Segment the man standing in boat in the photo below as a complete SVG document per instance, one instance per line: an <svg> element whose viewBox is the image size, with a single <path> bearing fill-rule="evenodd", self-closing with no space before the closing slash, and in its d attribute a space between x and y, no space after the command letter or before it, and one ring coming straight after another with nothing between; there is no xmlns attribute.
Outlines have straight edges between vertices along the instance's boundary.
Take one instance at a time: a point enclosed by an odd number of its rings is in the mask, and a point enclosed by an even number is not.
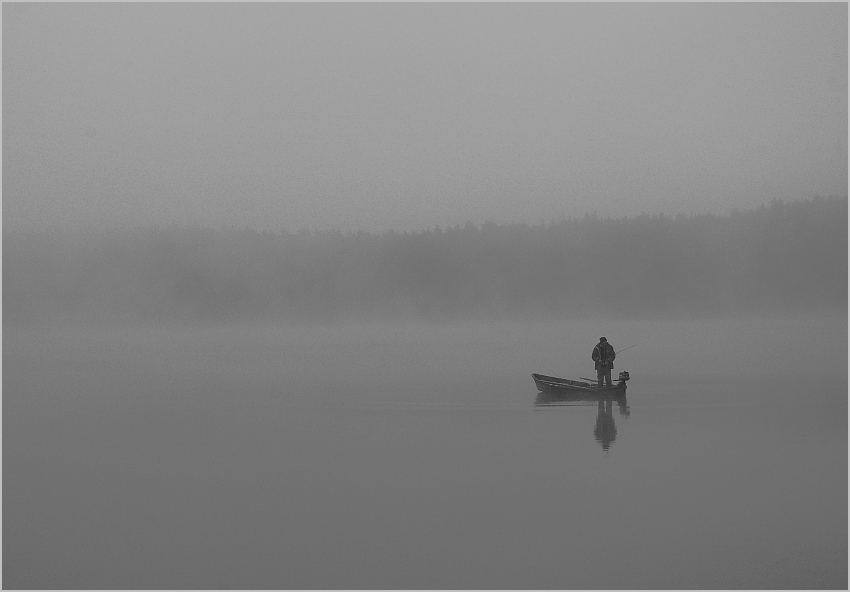
<svg viewBox="0 0 850 592"><path fill-rule="evenodd" d="M613 368L613 362L616 355L613 347L607 341L606 337L600 337L599 343L594 348L592 354L592 359L594 360L597 373L598 387L602 387L604 377L606 387L612 386L611 372Z"/></svg>

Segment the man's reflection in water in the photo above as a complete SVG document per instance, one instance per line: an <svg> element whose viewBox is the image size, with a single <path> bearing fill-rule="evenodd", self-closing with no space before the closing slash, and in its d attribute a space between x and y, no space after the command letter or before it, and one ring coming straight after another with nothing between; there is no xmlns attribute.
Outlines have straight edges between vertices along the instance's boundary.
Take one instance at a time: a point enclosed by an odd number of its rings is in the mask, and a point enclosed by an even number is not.
<svg viewBox="0 0 850 592"><path fill-rule="evenodd" d="M598 401L596 425L594 431L595 438L602 446L603 450L607 452L610 446L616 438L617 431L613 415L613 403L612 398ZM620 415L627 418L630 413L626 398L622 397L617 399L618 406Z"/></svg>
<svg viewBox="0 0 850 592"><path fill-rule="evenodd" d="M595 438L601 444L604 451L608 450L612 442L615 440L617 432L612 411L612 399L602 400L601 398L598 403L596 425L594 432Z"/></svg>

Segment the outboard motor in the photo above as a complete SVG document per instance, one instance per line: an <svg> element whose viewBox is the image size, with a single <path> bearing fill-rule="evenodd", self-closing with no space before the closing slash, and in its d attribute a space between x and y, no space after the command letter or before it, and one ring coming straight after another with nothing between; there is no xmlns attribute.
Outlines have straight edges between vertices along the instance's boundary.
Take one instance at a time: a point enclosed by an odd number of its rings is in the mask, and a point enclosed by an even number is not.
<svg viewBox="0 0 850 592"><path fill-rule="evenodd" d="M618 381L623 382L628 381L630 377L629 378L629 373L626 371L620 371L618 377Z"/></svg>

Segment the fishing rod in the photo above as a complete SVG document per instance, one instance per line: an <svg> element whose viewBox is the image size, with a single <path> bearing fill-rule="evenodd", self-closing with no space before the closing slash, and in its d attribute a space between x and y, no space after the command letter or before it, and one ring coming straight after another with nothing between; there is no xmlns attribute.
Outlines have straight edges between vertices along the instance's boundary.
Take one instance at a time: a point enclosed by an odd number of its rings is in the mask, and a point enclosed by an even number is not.
<svg viewBox="0 0 850 592"><path fill-rule="evenodd" d="M635 346L639 344L635 344L633 345L623 349L616 352L615 351L615 355L620 353ZM582 380L593 382L594 379L585 378L583 377L578 377Z"/></svg>
<svg viewBox="0 0 850 592"><path fill-rule="evenodd" d="M623 349L616 352L615 351L615 355L627 350L638 345L639 344L635 344L633 345ZM582 380L592 381L596 379L591 379L580 377L578 377ZM558 375L550 370L550 369L546 368L547 371L552 372L553 377L554 376Z"/></svg>

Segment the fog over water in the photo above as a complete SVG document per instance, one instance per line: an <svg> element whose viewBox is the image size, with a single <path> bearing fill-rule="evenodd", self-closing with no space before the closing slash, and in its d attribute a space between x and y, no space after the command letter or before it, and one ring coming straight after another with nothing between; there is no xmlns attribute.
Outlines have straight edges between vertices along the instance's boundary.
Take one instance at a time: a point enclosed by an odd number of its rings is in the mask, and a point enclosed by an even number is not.
<svg viewBox="0 0 850 592"><path fill-rule="evenodd" d="M848 589L848 405L847 4L661 4L5 3L3 10L3 587L23 589L689 589ZM592 349L602 335L618 350L614 371L631 373L625 398L552 401L539 395L531 373L593 379Z"/></svg>
<svg viewBox="0 0 850 592"><path fill-rule="evenodd" d="M843 588L847 586L847 311L846 199L781 204L724 218L585 220L538 227L496 226L402 235L277 234L173 228L111 234L4 234L3 423L3 585L12 588ZM620 351L614 367L631 373L626 400L540 407L531 373L592 378L591 349L602 334ZM603 274L578 265L582 253L602 264ZM541 261L546 273L528 273L523 261Z"/></svg>
<svg viewBox="0 0 850 592"><path fill-rule="evenodd" d="M266 233L173 227L110 232L4 233L3 260L3 586L13 588L847 588L847 222L846 197L770 205L725 216L566 220L538 226L492 224L417 233ZM594 376L590 352L602 334L620 351L614 368L631 372L626 399L541 406L532 372L575 379Z"/></svg>

